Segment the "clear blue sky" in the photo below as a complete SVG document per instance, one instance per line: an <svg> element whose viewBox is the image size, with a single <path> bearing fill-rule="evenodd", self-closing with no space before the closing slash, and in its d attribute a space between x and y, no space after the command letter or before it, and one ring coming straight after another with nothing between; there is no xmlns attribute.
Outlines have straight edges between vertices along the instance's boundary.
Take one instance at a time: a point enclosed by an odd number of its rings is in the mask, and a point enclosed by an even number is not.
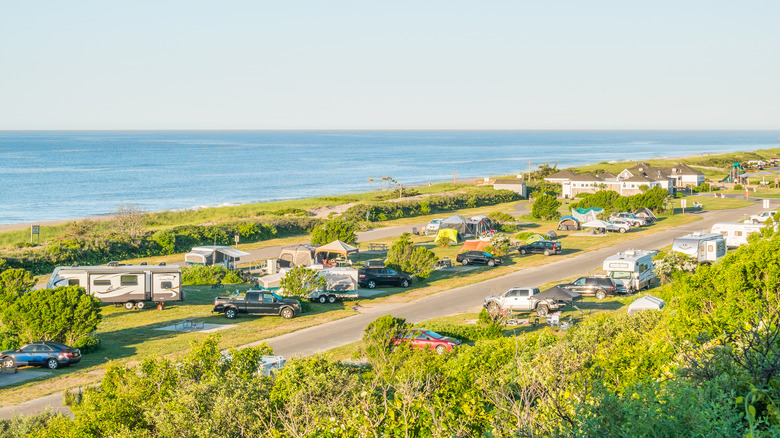
<svg viewBox="0 0 780 438"><path fill-rule="evenodd" d="M457 0L327 1L196 1L98 1L0 0L0 130L19 129L779 129L780 117L780 1L461 1Z"/></svg>

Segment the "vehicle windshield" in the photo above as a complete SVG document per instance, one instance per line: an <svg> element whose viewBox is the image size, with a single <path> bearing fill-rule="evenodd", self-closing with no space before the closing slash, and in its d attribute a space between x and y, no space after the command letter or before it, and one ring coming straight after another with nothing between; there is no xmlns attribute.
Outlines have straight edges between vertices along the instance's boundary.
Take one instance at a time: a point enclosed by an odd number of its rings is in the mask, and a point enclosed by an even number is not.
<svg viewBox="0 0 780 438"><path fill-rule="evenodd" d="M434 339L440 339L444 337L432 331L428 330L427 330L423 332Z"/></svg>
<svg viewBox="0 0 780 438"><path fill-rule="evenodd" d="M632 274L631 272L621 271L613 271L610 273L610 277L614 279L630 279Z"/></svg>

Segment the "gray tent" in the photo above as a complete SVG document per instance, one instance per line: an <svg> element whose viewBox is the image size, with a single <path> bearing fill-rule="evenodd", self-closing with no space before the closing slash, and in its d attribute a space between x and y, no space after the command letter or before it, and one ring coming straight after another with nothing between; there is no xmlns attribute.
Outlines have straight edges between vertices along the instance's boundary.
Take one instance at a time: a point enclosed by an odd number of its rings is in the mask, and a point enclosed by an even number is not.
<svg viewBox="0 0 780 438"><path fill-rule="evenodd" d="M555 286L533 296L533 298L538 299L550 299L562 301L573 301L581 298L580 294L565 289L558 286Z"/></svg>
<svg viewBox="0 0 780 438"><path fill-rule="evenodd" d="M301 266L309 266L314 263L314 256L316 248L315 246L304 244L292 246L282 248L279 256L280 266L288 267Z"/></svg>
<svg viewBox="0 0 780 438"><path fill-rule="evenodd" d="M635 215L639 217L643 217L649 222L656 222L657 220L656 216L654 215L652 211L647 208L641 207L643 208L640 208L635 211Z"/></svg>
<svg viewBox="0 0 780 438"><path fill-rule="evenodd" d="M648 295L638 299L631 303L628 308L628 315L631 316L643 310L661 310L665 306L665 302L662 299Z"/></svg>
<svg viewBox="0 0 780 438"><path fill-rule="evenodd" d="M462 216L456 214L451 216L443 221L440 225L439 229L453 229L457 231L461 236L471 235L466 219Z"/></svg>

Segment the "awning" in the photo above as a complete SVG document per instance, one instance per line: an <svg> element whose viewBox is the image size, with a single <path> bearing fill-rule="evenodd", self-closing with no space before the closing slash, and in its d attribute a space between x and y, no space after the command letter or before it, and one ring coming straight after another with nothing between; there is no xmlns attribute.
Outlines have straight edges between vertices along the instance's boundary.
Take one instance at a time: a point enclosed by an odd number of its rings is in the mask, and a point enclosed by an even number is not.
<svg viewBox="0 0 780 438"><path fill-rule="evenodd" d="M343 255L345 257L351 253L357 252L358 248L345 243L339 240L337 240L322 246L316 249L315 254L324 253L334 253Z"/></svg>

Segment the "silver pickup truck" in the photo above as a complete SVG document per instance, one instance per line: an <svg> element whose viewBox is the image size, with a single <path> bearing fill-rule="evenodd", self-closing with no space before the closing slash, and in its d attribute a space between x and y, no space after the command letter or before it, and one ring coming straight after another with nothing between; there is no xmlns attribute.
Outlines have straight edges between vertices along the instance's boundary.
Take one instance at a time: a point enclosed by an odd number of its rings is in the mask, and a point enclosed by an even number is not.
<svg viewBox="0 0 780 438"><path fill-rule="evenodd" d="M530 312L535 311L540 315L546 315L552 310L558 310L563 307L566 303L552 299L544 299L538 300L533 297L541 291L534 287L516 287L508 290L500 295L491 295L486 297L483 306L492 314L518 312Z"/></svg>

